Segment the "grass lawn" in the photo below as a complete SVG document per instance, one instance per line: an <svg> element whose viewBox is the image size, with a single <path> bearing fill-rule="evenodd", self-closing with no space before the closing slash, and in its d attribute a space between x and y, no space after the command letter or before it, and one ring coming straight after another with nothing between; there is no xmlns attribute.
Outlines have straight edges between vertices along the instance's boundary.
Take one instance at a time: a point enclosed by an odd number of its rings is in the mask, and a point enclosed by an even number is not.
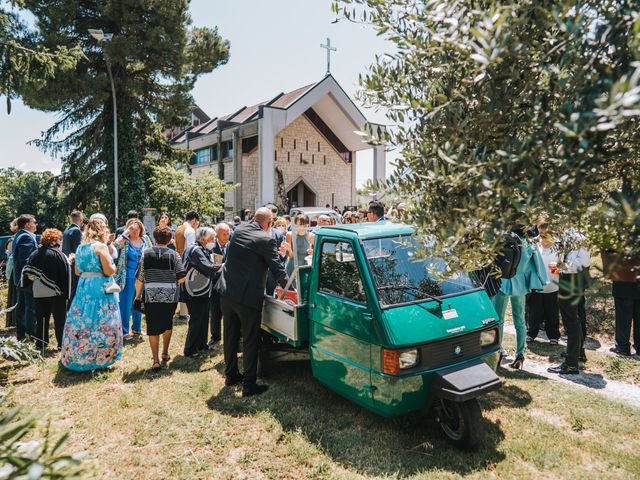
<svg viewBox="0 0 640 480"><path fill-rule="evenodd" d="M501 478L632 478L640 472L640 412L602 397L522 372L500 371L505 387L481 400L486 420L483 425L485 442L476 453L463 453L449 446L434 423L406 419L386 420L369 413L323 387L312 378L307 362L283 362L268 380L270 391L258 398L242 399L237 388L223 387L221 352L196 361L177 356L168 369L158 374L150 373L151 360L147 342L126 345L123 359L113 370L92 374L70 373L59 367L54 352L41 364L3 372L8 393L2 409L21 403L27 413L50 419L55 433L70 432L68 452L87 450L88 477L129 479L164 478L249 478L291 479L306 478ZM171 353L176 356L182 348L186 326L177 326Z"/></svg>

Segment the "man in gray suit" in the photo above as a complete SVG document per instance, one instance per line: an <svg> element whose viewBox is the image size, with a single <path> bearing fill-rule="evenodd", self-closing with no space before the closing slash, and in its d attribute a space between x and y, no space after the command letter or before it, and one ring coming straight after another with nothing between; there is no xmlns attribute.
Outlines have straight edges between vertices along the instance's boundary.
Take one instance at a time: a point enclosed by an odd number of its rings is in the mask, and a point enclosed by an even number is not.
<svg viewBox="0 0 640 480"><path fill-rule="evenodd" d="M272 273L276 282L284 288L288 279L285 269L279 257L277 244L270 232L272 222L271 211L264 207L257 210L252 220L237 227L230 241L225 262L215 289L220 296L224 327L224 350L226 386L236 385L242 381L243 385L242 396L246 397L263 393L267 390L268 386L256 384L258 354L259 350L261 317L268 270ZM238 367L237 354L240 332L242 332L244 374L240 374Z"/></svg>

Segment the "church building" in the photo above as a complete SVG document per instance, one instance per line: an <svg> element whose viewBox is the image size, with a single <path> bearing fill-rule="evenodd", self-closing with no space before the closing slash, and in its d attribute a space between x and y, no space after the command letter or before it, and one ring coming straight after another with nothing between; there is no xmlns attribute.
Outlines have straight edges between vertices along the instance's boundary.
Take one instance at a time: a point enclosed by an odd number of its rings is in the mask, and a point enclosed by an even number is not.
<svg viewBox="0 0 640 480"><path fill-rule="evenodd" d="M385 178L385 146L369 144L360 132L365 130L366 118L332 76L328 74L319 82L299 88L288 93L281 93L266 101L249 107L245 106L230 114L209 119L202 111L190 128L176 133L170 141L174 147L188 149L194 152L190 165L185 166L193 176L208 170L216 173L227 183L240 185L225 195L225 214L230 216L247 209L253 210L268 203L287 208L298 206L347 206L356 204L355 179L356 152L373 149L373 179L377 181Z"/></svg>

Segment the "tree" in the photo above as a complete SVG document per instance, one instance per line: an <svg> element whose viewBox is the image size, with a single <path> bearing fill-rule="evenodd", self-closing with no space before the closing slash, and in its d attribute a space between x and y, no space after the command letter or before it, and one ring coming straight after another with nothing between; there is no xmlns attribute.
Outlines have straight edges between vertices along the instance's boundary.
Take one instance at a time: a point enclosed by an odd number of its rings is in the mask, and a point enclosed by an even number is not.
<svg viewBox="0 0 640 480"><path fill-rule="evenodd" d="M6 96L7 113L11 113L11 99L20 95L24 90L26 85L41 84L54 77L58 72L72 70L83 53L78 46L54 46L50 48L35 44L33 35L22 21L16 11L7 9L4 5L0 5L0 96ZM16 8L22 5L22 1L14 0L6 3Z"/></svg>
<svg viewBox="0 0 640 480"><path fill-rule="evenodd" d="M175 168L171 166L157 166L152 168L152 177L150 183L150 204L158 211L168 211L179 217L183 215L190 210L196 210L200 216L211 220L224 212L224 193L233 190L235 186L227 184L211 172L206 172L196 175L191 175L185 170Z"/></svg>
<svg viewBox="0 0 640 480"><path fill-rule="evenodd" d="M114 79L118 112L118 139L120 211L145 206L153 167L183 160L184 154L171 148L162 133L164 127L183 125L193 106L190 92L197 78L227 61L230 45L219 36L216 29L189 27L191 20L188 10L189 0L133 0L96 2L88 0L25 0L25 5L35 17L41 45L81 45L84 56L74 71L60 74L43 85L38 85L23 94L25 103L35 108L60 112L61 118L35 144L63 159L62 177L65 187L65 211L75 207L86 208L89 202L98 202L107 216L113 213L113 130L111 89L105 59L110 63ZM87 33L90 28L101 29L114 35L111 41L100 44Z"/></svg>
<svg viewBox="0 0 640 480"><path fill-rule="evenodd" d="M371 131L371 141L387 141L403 149L396 170L385 187L410 200L410 220L438 240L438 252L470 267L488 263L500 248L502 233L519 224L531 225L544 210L560 225L572 225L585 229L596 248L614 248L629 255L640 256L640 70L637 63L640 27L639 10L636 0L489 0L481 2L474 0L342 0L332 6L352 21L371 23L395 48L391 54L380 55L360 81L363 88L360 97L367 105L387 108L394 127L383 137L381 132Z"/></svg>
<svg viewBox="0 0 640 480"><path fill-rule="evenodd" d="M40 231L46 228L63 228L65 221L64 213L60 208L61 194L56 177L50 172L26 172L13 168L0 169L0 233L5 234L10 234L9 223L20 214L27 213L35 215L38 221Z"/></svg>

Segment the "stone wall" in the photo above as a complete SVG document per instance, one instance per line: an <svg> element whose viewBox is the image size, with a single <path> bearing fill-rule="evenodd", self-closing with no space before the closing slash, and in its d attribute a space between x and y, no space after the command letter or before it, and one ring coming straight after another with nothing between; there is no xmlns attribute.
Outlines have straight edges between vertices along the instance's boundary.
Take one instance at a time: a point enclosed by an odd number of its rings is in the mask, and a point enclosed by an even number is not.
<svg viewBox="0 0 640 480"><path fill-rule="evenodd" d="M241 181L242 195L242 206L234 206L234 210L247 209L255 210L255 204L258 193L258 181L259 177L258 166L258 148L254 148L249 154L242 154L242 177Z"/></svg>
<svg viewBox="0 0 640 480"><path fill-rule="evenodd" d="M275 139L275 165L282 170L285 190L289 190L300 177L316 194L316 206L324 206L332 203L332 194L334 194L334 204L341 208L346 205L351 205L355 186L355 178L352 178L352 168L351 164L346 163L334 148L303 114L279 133ZM279 192L277 183L274 191Z"/></svg>

